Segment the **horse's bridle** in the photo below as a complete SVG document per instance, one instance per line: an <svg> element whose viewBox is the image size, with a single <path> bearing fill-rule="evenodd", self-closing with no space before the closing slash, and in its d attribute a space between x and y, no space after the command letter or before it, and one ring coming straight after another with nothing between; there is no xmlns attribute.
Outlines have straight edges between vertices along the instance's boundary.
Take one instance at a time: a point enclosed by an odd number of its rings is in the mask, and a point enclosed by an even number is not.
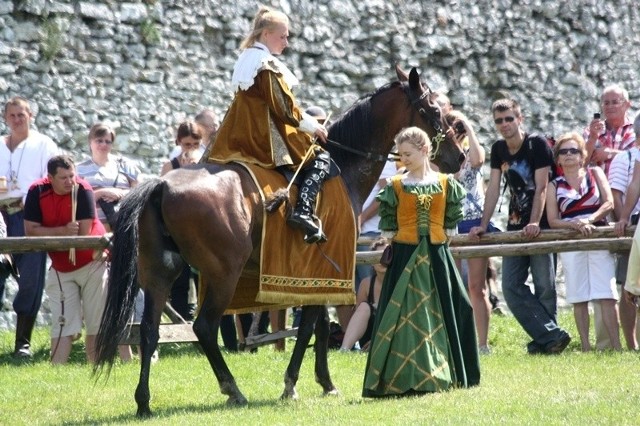
<svg viewBox="0 0 640 426"><path fill-rule="evenodd" d="M438 152L441 144L445 137L442 128L442 122L434 115L428 113L422 103L425 97L430 104L429 96L433 93L429 87L422 94L418 95L412 91L411 87L407 84L405 92L409 99L409 102L412 107L410 125L413 125L416 110L420 116L428 123L429 123L436 132L436 136L431 139L435 146L430 157L434 159ZM386 156L369 152L365 152L345 145L331 139L327 139L327 144L363 157L369 160L380 162L385 162L389 160L389 155Z"/></svg>
<svg viewBox="0 0 640 426"><path fill-rule="evenodd" d="M434 114L429 114L422 103L425 98L432 108L432 103L429 96L434 92L427 86L425 91L419 95L414 92L408 84L406 92L410 102L411 106L413 106L410 122L413 126L415 110L435 131L436 135L430 139L434 145L431 155L431 160L435 159L441 145L445 138L445 133L442 128L442 118L438 119L438 115Z"/></svg>

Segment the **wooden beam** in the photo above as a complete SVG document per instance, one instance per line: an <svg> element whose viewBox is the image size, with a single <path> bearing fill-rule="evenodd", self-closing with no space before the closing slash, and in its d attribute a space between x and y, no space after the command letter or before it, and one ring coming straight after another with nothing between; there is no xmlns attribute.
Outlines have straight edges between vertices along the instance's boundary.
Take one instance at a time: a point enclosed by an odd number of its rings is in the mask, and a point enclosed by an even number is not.
<svg viewBox="0 0 640 426"><path fill-rule="evenodd" d="M623 238L601 238L590 240L547 241L541 242L503 244L494 245L472 246L450 247L453 256L457 258L488 257L491 256L518 256L575 251L608 250L613 252L629 250L632 243L632 238L625 237Z"/></svg>
<svg viewBox="0 0 640 426"><path fill-rule="evenodd" d="M578 231L565 229L550 229L542 230L539 236L532 240L528 240L522 236L521 231L510 231L498 233L491 233L483 235L478 242L470 240L466 234L462 235L457 235L451 238L450 246L453 247L487 245L511 243L532 243L569 240L589 240L606 238L612 240L618 238L614 231L614 226L595 227L591 235L585 236ZM626 227L625 237L632 237L635 231L636 226Z"/></svg>
<svg viewBox="0 0 640 426"><path fill-rule="evenodd" d="M193 332L192 324L161 324L159 328L159 343L173 343L196 342L199 341ZM128 336L120 341L121 345L140 345L140 324L133 324L130 329L130 332Z"/></svg>
<svg viewBox="0 0 640 426"><path fill-rule="evenodd" d="M275 332L246 337L244 345L242 350L247 351L257 347L269 344L274 344L278 340L288 337L297 336L298 327L294 328L286 329Z"/></svg>
<svg viewBox="0 0 640 426"><path fill-rule="evenodd" d="M621 251L630 249L636 226L627 227L624 237L617 237L612 226L596 227L591 236L584 236L579 231L560 229L550 229L541 231L540 235L534 239L528 240L522 236L521 231L510 231L483 235L479 241L471 241L467 235L457 235L452 238L449 245L454 258L462 258L518 255L529 255L555 252L599 250ZM374 251L372 252L357 252L356 257L356 264L374 264L379 261L382 251ZM357 242L365 244L373 239L360 238Z"/></svg>
<svg viewBox="0 0 640 426"><path fill-rule="evenodd" d="M94 249L99 250L108 247L112 234L107 234L103 236L48 237L9 237L0 239L0 253L9 253L51 251L63 251L71 248L86 249Z"/></svg>
<svg viewBox="0 0 640 426"><path fill-rule="evenodd" d="M597 227L590 236L585 236L577 231L565 229L550 229L542 230L539 236L532 240L536 242L563 240L576 240L600 238L617 238L613 226L606 226L602 227ZM494 244L515 243L522 243L526 241L522 236L521 231L508 231L499 233L492 233L483 235L479 241L471 241L466 234L461 235L457 235L451 238L450 246L470 246ZM372 243L379 237L360 237L357 243L363 245ZM632 237L637 226L630 226L626 228L625 237Z"/></svg>

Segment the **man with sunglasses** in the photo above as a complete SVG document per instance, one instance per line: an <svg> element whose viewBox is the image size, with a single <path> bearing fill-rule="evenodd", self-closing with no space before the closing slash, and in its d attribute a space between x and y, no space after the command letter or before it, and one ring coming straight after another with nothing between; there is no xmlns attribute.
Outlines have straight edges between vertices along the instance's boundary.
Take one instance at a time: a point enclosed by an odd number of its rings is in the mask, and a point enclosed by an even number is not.
<svg viewBox="0 0 640 426"><path fill-rule="evenodd" d="M7 225L7 236L12 237L25 237L24 218L24 200L32 182L47 175L47 161L58 153L58 147L50 138L31 128L31 124L34 117L29 101L24 98L17 96L8 100L4 107L4 117L10 133L4 136L0 145L0 177L3 183L0 187L0 210ZM32 356L30 345L31 336L41 304L45 279L46 252L33 252L31 253L19 253L14 255L19 274L18 283L18 291L13 302L13 308L17 314L15 346L13 356L17 358L28 358ZM0 300L4 294L5 280L0 280Z"/></svg>
<svg viewBox="0 0 640 426"><path fill-rule="evenodd" d="M526 239L534 239L548 224L544 212L546 191L553 159L552 152L544 136L525 133L521 126L523 121L519 104L513 99L501 99L494 102L491 109L496 127L503 138L494 143L491 150L491 171L480 226L473 227L469 232L469 239L476 240L486 232L500 195L500 181L504 174L506 187L510 189L509 213L507 227L508 231L520 230ZM534 339L528 344L527 351L532 354L544 353L553 354L562 352L571 340L569 334L558 326L556 321L557 305L555 282L555 268L552 253L538 255L504 256L502 267L502 288L507 305L523 328ZM530 271L532 276L534 293L526 283Z"/></svg>

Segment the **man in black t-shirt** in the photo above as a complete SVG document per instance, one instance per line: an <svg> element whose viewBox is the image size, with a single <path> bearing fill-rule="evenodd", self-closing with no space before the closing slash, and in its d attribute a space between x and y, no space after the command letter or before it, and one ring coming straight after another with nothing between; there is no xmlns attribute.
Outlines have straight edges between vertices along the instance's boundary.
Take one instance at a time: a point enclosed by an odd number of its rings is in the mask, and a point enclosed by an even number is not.
<svg viewBox="0 0 640 426"><path fill-rule="evenodd" d="M502 138L493 144L491 152L491 171L489 184L486 193L482 220L480 226L472 228L469 233L469 238L477 240L486 230L500 195L500 182L503 175L510 194L507 230L512 231L520 230L524 238L530 240L539 235L540 229L548 227L544 209L546 189L553 160L552 153L544 137L525 133L521 126L523 120L518 103L510 99L500 99L492 105L493 119ZM564 350L572 338L556 324L557 298L555 284L555 268L552 253L548 254L504 257L502 268L502 288L507 305L524 329L534 340L528 344L528 353L558 353ZM530 270L532 276L534 292L525 284Z"/></svg>

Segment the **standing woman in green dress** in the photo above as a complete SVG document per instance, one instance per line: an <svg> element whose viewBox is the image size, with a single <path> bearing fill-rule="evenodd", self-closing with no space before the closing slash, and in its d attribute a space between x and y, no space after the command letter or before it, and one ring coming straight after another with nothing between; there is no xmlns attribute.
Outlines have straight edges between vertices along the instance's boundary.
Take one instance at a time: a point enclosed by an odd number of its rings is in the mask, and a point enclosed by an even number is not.
<svg viewBox="0 0 640 426"><path fill-rule="evenodd" d="M442 391L452 388L477 385L480 379L479 360L472 308L447 243L448 234L453 234L463 215L461 204L466 192L453 176L436 172L430 166L431 143L427 134L419 128L409 127L399 132L395 139L396 147L407 173L392 178L378 196L380 220L379 226L385 236L392 236L393 257L383 283L364 380L363 397L379 397Z"/></svg>

